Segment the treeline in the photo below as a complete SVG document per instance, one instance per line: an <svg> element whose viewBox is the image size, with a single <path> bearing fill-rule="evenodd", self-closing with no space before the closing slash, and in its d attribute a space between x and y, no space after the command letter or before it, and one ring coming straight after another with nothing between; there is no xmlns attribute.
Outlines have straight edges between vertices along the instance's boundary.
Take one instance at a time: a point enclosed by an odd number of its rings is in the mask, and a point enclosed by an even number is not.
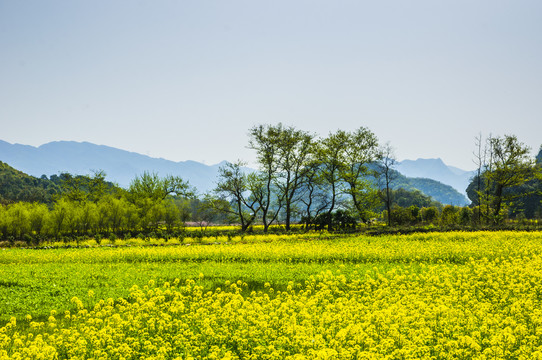
<svg viewBox="0 0 542 360"><path fill-rule="evenodd" d="M48 239L94 237L98 239L140 236L182 236L182 226L189 221L204 228L210 224L238 224L241 232L250 231L253 225L261 224L265 233L274 224L281 224L287 232L292 229L292 224L302 224L304 229L348 230L357 228L359 224L374 225L384 222L389 226L489 226L500 225L509 218L526 219L540 216L542 151L536 160L528 156L529 149L512 136L499 138L491 137L482 145L481 137L477 143L478 173L467 190L473 203L471 207L444 206L420 192L396 188L396 182L403 180L394 168L395 162L392 146L379 144L377 137L365 127L350 132L339 130L324 137L280 124L256 126L250 129L248 146L255 151L259 169L249 172L242 160L220 167L216 188L211 192L200 196L183 178L171 176L160 177L156 174L145 173L135 178L125 190L105 180L105 174L100 171L88 176L64 174L36 179L0 163L0 240L38 242Z"/></svg>
<svg viewBox="0 0 542 360"><path fill-rule="evenodd" d="M309 228L319 216L328 219L327 228L332 231L334 227L332 213L339 210L357 221L367 222L376 216L375 210L380 203L379 193L373 176L378 171L375 167L382 155L376 136L368 129L362 127L352 133L340 130L324 138L319 138L308 132L280 124L255 126L249 132L249 148L255 151L258 164L258 171L249 173L243 171L244 162L228 163L220 168L217 187L212 194L207 194L206 199L216 209L234 216L241 225L241 229L245 230L255 222L261 222L266 232L270 225L279 221L283 222L287 231L293 222L301 221Z"/></svg>
<svg viewBox="0 0 542 360"><path fill-rule="evenodd" d="M416 204L417 193L396 188L396 183L404 181L395 169L395 159L393 148L388 144L379 144L377 137L368 129L363 127L351 132L339 130L322 138L308 132L279 124L255 126L249 132L249 148L255 150L259 165L258 172L248 174L243 171L244 162L228 163L220 170L218 186L213 194L207 196L208 202L229 205L221 211L233 214L244 230L256 222L262 222L266 230L271 223L280 221L288 231L292 219L303 222L307 227L335 229L345 224L370 223L379 217L385 219L388 226L433 223L440 225L479 226L501 226L505 220L516 217L520 219L540 217L541 171L541 151L537 161L529 156L530 149L511 135L489 138L484 149L480 148L477 157L480 163L478 171L481 185L476 188L472 206L462 208L451 206L444 207L428 199ZM429 209L425 217L423 208ZM472 183L479 183L476 177Z"/></svg>
<svg viewBox="0 0 542 360"><path fill-rule="evenodd" d="M133 181L129 189L122 189L105 181L105 173L99 172L91 176L73 176L63 173L59 178L59 192L53 197L54 201L50 204L34 202L18 202L0 206L0 237L4 240L24 240L28 242L39 242L45 239L69 237L75 238L87 236L99 237L106 236L112 238L119 236L132 236L132 232L148 234L163 227L171 232L183 222L183 209L187 208L190 204L176 198L177 195L190 195L188 184L181 179L173 177L160 178L156 175L145 173Z"/></svg>

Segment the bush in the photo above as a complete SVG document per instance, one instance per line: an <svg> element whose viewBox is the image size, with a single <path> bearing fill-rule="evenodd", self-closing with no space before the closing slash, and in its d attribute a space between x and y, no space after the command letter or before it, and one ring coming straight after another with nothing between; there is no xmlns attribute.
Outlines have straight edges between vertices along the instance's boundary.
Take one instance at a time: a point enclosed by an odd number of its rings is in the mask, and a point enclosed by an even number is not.
<svg viewBox="0 0 542 360"><path fill-rule="evenodd" d="M146 240L146 236L142 233L137 233L139 234L135 237L138 239L144 241Z"/></svg>
<svg viewBox="0 0 542 360"><path fill-rule="evenodd" d="M338 210L330 214L326 213L320 214L314 218L313 222L317 230L323 230L331 223L332 229L337 230L355 229L357 222L355 217L351 215L347 212L343 210Z"/></svg>
<svg viewBox="0 0 542 360"><path fill-rule="evenodd" d="M417 221L417 216L419 212L419 208L413 205L405 209L404 207L394 206L391 214L392 224L397 225L414 225Z"/></svg>
<svg viewBox="0 0 542 360"><path fill-rule="evenodd" d="M26 243L29 247L31 244L33 239L31 235L27 234L24 234L22 238Z"/></svg>
<svg viewBox="0 0 542 360"><path fill-rule="evenodd" d="M435 207L425 207L420 210L420 215L422 222L428 223L432 223L438 220L439 212L437 208Z"/></svg>
<svg viewBox="0 0 542 360"><path fill-rule="evenodd" d="M459 223L462 225L468 225L472 223L473 217L473 210L467 207L462 207L459 213Z"/></svg>
<svg viewBox="0 0 542 360"><path fill-rule="evenodd" d="M458 224L459 213L459 209L456 207L452 205L447 205L443 208L441 216L441 223L444 225L451 225Z"/></svg>

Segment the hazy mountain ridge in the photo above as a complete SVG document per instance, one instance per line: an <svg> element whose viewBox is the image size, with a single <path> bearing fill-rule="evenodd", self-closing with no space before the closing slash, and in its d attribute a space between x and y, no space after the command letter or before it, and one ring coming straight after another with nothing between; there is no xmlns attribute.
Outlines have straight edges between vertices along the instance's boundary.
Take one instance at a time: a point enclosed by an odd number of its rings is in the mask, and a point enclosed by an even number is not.
<svg viewBox="0 0 542 360"><path fill-rule="evenodd" d="M187 180L201 193L214 189L217 179L218 169L222 163L210 166L194 161L185 161L177 162L160 158L156 158L103 145L98 145L87 142L61 141L52 142L36 147L27 145L13 144L0 140L0 160L25 173L37 177L44 175L48 176L65 172L82 175L89 174L94 170L103 170L107 175L106 179L116 183L123 187L127 187L134 177L141 174L145 171L156 172L162 176L167 175L180 176ZM446 204L463 205L468 203L467 199L444 182L435 181L430 171L426 170L425 176L418 176L426 179L413 179L404 174L393 187L403 187L408 190L417 189L432 197L436 200ZM401 164L408 169L412 170L419 159L415 161L404 160ZM440 161L439 167L446 166L440 159L434 159ZM461 173L462 169L453 169ZM449 173L455 173L448 168Z"/></svg>
<svg viewBox="0 0 542 360"><path fill-rule="evenodd" d="M94 170L103 170L107 175L107 180L115 182L126 188L134 178L145 171L156 172L163 176L168 175L180 176L189 180L191 184L201 191L214 187L219 164L210 166L194 161L186 161L176 162L160 158L156 158L103 145L97 145L86 142L58 141L45 144L38 147L16 144L11 144L0 140L0 160L9 164L15 168L35 177L69 172L73 174L89 174Z"/></svg>
<svg viewBox="0 0 542 360"><path fill-rule="evenodd" d="M466 189L470 181L474 174L474 171L467 171L451 166L446 165L440 158L428 159L420 158L416 160L405 160L397 163L396 170L407 177L416 178L427 178L435 180L452 187L463 195L466 195Z"/></svg>
<svg viewBox="0 0 542 360"><path fill-rule="evenodd" d="M392 184L392 188L396 189L401 188L408 190L419 190L426 195L443 204L448 204L458 206L465 206L470 204L470 202L466 197L451 186L429 178L413 178L400 175Z"/></svg>

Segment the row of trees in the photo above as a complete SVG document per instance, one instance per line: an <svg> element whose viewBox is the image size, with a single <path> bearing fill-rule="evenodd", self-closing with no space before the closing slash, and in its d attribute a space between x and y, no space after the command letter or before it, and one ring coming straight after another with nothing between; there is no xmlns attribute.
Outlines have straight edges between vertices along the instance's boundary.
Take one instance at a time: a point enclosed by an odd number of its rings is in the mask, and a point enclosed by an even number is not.
<svg viewBox="0 0 542 360"><path fill-rule="evenodd" d="M235 215L244 230L259 219L266 230L271 223L281 218L288 230L292 219L301 220L308 226L327 218L329 230L333 228L333 212L340 211L356 221L369 222L378 212L383 210L388 225L405 223L401 219L403 209L411 205L400 203L400 192L392 191L394 182L399 175L395 169L395 160L392 147L388 144L379 146L377 137L368 129L363 127L351 132L339 130L323 138L307 132L280 124L255 126L249 132L249 148L256 151L259 167L258 172L250 173L243 171L244 162L229 163L220 169L219 181L214 193L206 198L209 203L219 202L232 205L219 210ZM444 210L446 220L440 222L449 224L500 225L509 217L532 218L542 215L542 149L536 159L530 156L530 148L521 142L513 134L500 137L489 136L484 142L480 135L476 141L475 161L477 165L477 173L467 191L472 203L470 207L457 212L456 216L447 215L451 210ZM429 207L437 204L418 206Z"/></svg>
<svg viewBox="0 0 542 360"><path fill-rule="evenodd" d="M261 221L266 232L270 225L280 219L284 222L285 227L288 231L293 221L303 220L307 225L313 224L313 220L321 214L329 219L328 228L333 229L332 212L339 210L345 212L359 221L367 222L375 216L375 211L380 203L379 192L375 184L376 165L382 158L382 150L375 135L368 129L363 127L351 132L340 130L321 139L308 132L279 124L254 126L249 132L249 148L255 150L259 167L257 172L248 172L244 170L245 162L228 163L220 168L218 183L214 193L206 195L206 201L219 211L229 213L235 217L244 230L257 221Z"/></svg>
<svg viewBox="0 0 542 360"><path fill-rule="evenodd" d="M43 203L16 202L5 206L0 206L0 237L6 239L34 239L67 236L86 236L134 233L148 233L162 227L170 232L188 219L190 213L198 213L198 208L191 208L192 204L188 199L194 192L185 181L178 177L172 176L161 178L156 174L145 173L133 180L129 188L125 190L105 181L105 173L98 172L91 176L72 176L68 174L62 174L61 193L51 205Z"/></svg>

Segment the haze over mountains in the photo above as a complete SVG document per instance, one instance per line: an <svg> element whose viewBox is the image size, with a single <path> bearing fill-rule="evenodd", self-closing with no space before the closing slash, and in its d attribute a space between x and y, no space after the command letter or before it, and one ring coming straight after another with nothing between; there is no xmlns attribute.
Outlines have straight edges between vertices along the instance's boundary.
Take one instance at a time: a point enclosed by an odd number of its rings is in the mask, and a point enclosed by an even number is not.
<svg viewBox="0 0 542 360"><path fill-rule="evenodd" d="M159 158L152 158L148 156L107 146L94 144L86 142L58 141L52 142L36 147L26 145L12 144L0 140L0 160L32 176L51 175L66 172L74 174L91 174L93 170L105 170L107 180L114 182L123 187L127 187L134 178L145 171L156 172L163 176L168 175L181 176L186 179L201 192L214 187L217 173L220 164L210 166L194 161L188 161L176 162Z"/></svg>
<svg viewBox="0 0 542 360"><path fill-rule="evenodd" d="M156 172L162 176L169 175L180 176L187 180L202 194L214 188L217 178L218 169L222 163L210 166L194 161L186 161L176 162L160 158L156 158L107 146L94 144L86 142L62 141L51 142L37 147L27 145L13 144L0 140L0 160L25 173L37 177L68 172L74 174L91 174L93 170L103 170L107 175L106 179L116 183L123 187L127 187L134 178L145 171ZM396 170L408 177L434 179L424 181L424 183L431 182L431 191L426 187L414 185L422 182L411 179L411 185L439 201L456 205L464 205L469 203L464 195L470 172L447 166L439 159L419 159L415 161L406 160L399 163ZM439 198L439 192L446 193L446 198Z"/></svg>
<svg viewBox="0 0 542 360"><path fill-rule="evenodd" d="M407 177L422 178L429 178L451 186L462 194L466 194L466 189L471 179L474 175L476 171L467 171L454 167L446 165L440 158L432 159L422 159L420 158L416 160L405 160L398 163L395 169Z"/></svg>

